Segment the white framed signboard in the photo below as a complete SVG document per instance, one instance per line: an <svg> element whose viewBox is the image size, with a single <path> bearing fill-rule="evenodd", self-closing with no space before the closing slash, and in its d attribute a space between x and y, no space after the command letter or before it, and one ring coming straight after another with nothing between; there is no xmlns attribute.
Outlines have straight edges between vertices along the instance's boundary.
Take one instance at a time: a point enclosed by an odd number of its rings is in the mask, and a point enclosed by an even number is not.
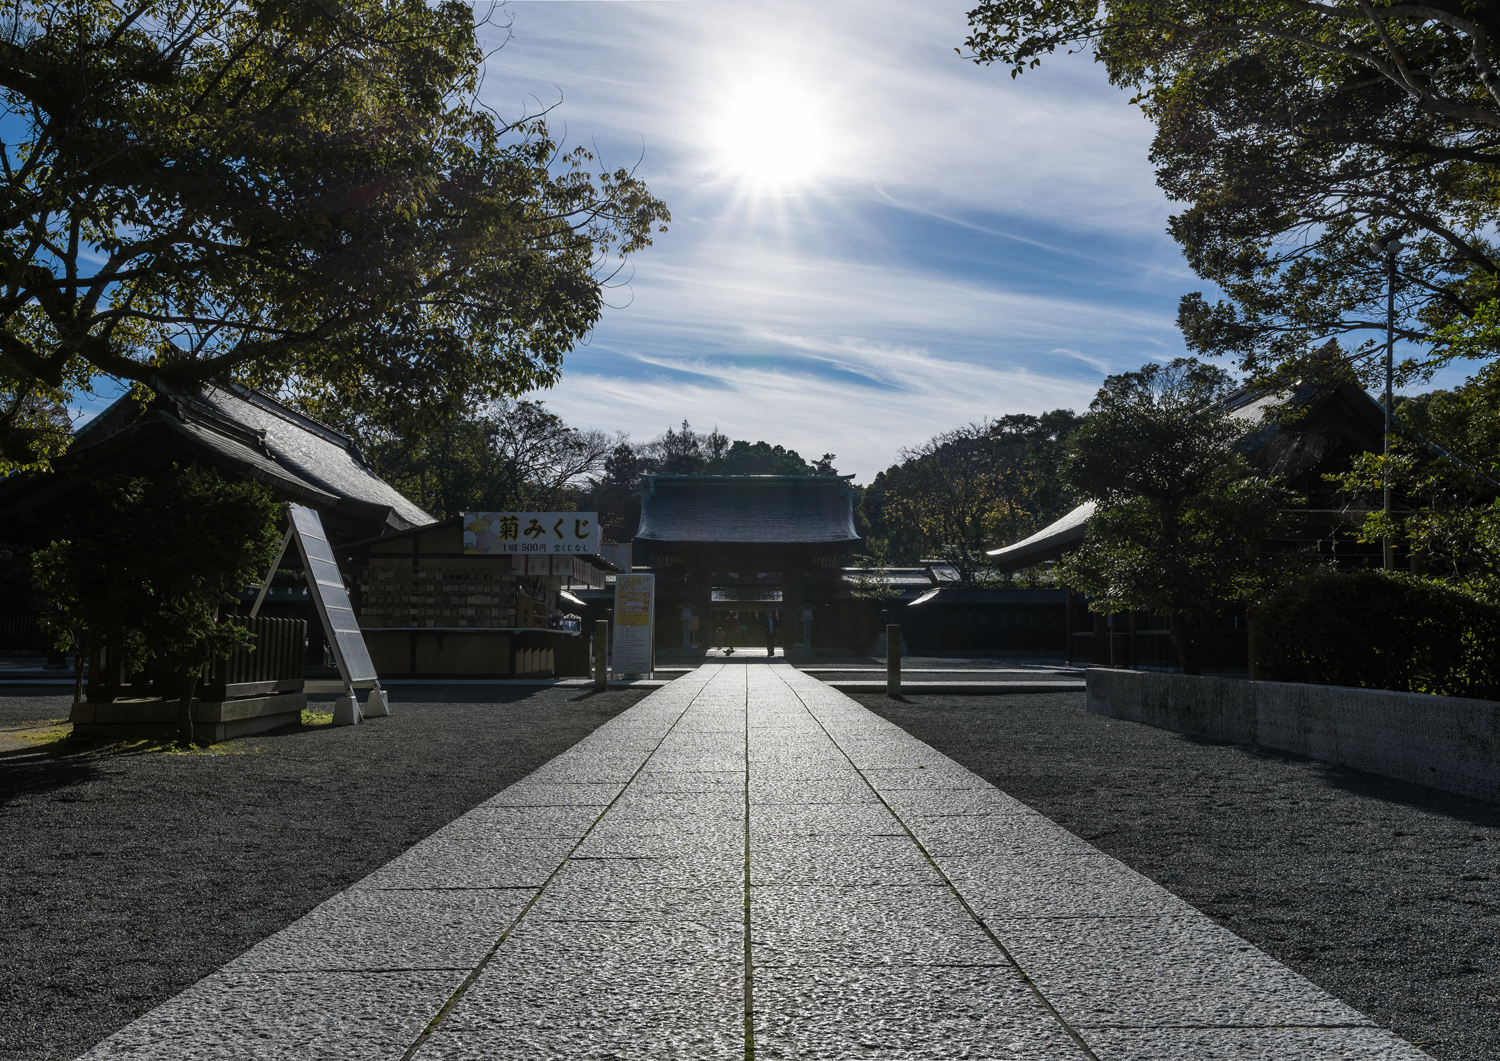
<svg viewBox="0 0 1500 1061"><path fill-rule="evenodd" d="M290 504L291 520L305 568L309 589L343 680L350 686L375 682L378 677L370 657L334 556L317 512L297 504Z"/></svg>
<svg viewBox="0 0 1500 1061"><path fill-rule="evenodd" d="M622 674L650 674L654 668L654 574L622 574L617 576L614 609L612 671Z"/></svg>
<svg viewBox="0 0 1500 1061"><path fill-rule="evenodd" d="M598 512L481 512L462 514L463 553L477 555L586 555L599 553L600 539Z"/></svg>

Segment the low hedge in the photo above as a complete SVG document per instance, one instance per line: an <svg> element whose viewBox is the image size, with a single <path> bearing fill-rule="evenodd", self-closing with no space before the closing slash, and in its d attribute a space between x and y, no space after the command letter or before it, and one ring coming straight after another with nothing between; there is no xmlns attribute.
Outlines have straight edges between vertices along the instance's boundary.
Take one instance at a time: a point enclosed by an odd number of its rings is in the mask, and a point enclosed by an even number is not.
<svg viewBox="0 0 1500 1061"><path fill-rule="evenodd" d="M1279 589L1255 611L1255 650L1261 676L1269 680L1383 689L1500 700L1500 608L1445 584L1402 573L1363 571L1342 573L1324 569Z"/></svg>

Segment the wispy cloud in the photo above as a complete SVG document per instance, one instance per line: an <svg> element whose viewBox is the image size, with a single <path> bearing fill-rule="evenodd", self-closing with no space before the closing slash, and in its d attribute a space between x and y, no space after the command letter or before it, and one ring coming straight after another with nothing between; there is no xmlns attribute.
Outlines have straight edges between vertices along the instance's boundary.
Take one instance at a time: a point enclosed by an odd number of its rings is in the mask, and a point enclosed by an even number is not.
<svg viewBox="0 0 1500 1061"><path fill-rule="evenodd" d="M1112 367L1109 363L1097 358L1091 357L1078 351L1058 347L1051 352L1062 357L1072 358L1088 366L1101 373L1109 373Z"/></svg>
<svg viewBox="0 0 1500 1061"><path fill-rule="evenodd" d="M890 359L904 386L897 388L853 388L811 373L767 372L750 366L695 380L661 380L645 374L626 387L603 386L583 375L570 376L545 398L572 421L627 431L638 440L653 436L685 418L702 428L716 425L734 437L783 443L807 456L836 452L842 471L858 471L864 481L896 458L900 449L920 443L939 430L1002 413L1085 406L1095 388L1092 383L1070 383L1023 368L1001 372L912 351ZM1008 401L993 401L995 392L1004 392Z"/></svg>
<svg viewBox="0 0 1500 1061"><path fill-rule="evenodd" d="M569 420L649 437L682 418L814 453L837 452L843 467L867 479L905 447L964 421L988 415L1087 404L1103 375L1183 350L1174 322L1177 299L1197 286L1163 229L1172 208L1154 184L1147 158L1151 128L1086 57L1059 58L1017 80L959 58L969 0L900 5L891 1L709 3L524 3L509 8L514 36L490 61L485 96L502 114L560 99L551 121L611 165L632 163L673 209L672 230L636 259L628 289L611 291L612 308L587 344L569 355L562 384L541 396ZM795 183L751 178L755 160L725 149L725 135L766 136L763 117L816 140L816 164ZM765 101L766 115L746 110L747 90Z"/></svg>

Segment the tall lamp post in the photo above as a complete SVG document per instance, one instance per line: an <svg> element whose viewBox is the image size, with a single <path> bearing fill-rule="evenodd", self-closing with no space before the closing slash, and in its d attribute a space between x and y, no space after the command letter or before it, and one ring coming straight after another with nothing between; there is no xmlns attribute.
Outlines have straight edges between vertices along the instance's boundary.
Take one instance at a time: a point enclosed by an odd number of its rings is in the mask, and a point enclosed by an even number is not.
<svg viewBox="0 0 1500 1061"><path fill-rule="evenodd" d="M1394 298L1397 256L1403 247L1399 238L1392 236L1385 240L1371 240L1370 247L1376 254L1385 258L1387 270L1387 301L1386 344L1384 368L1384 452L1385 462L1382 467L1383 495L1383 511L1388 526L1391 513L1391 492L1389 480L1389 461L1393 428L1393 396ZM1383 539L1383 566L1386 571L1394 568L1393 543L1390 537Z"/></svg>

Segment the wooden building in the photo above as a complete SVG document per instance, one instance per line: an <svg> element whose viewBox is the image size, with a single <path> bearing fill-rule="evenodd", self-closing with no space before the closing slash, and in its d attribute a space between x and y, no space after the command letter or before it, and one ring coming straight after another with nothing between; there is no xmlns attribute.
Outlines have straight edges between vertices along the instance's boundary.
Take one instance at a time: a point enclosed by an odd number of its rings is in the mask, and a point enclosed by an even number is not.
<svg viewBox="0 0 1500 1061"><path fill-rule="evenodd" d="M209 385L196 392L170 391L143 405L127 394L75 432L73 444L48 473L22 474L0 481L0 518L8 537L39 543L49 541L66 519L91 504L95 483L119 475L142 476L174 464L213 467L228 479L258 481L268 485L278 499L296 502L317 510L334 545L433 523L434 518L377 476L349 437L249 387Z"/></svg>
<svg viewBox="0 0 1500 1061"><path fill-rule="evenodd" d="M865 606L871 637L865 643L867 652L879 656L885 653L884 625L900 624L907 653L926 656L1062 658L1066 651L1066 594L1062 590L1019 586L981 586L962 583L952 564L930 559L917 568L850 568L843 575L850 596Z"/></svg>
<svg viewBox="0 0 1500 1061"><path fill-rule="evenodd" d="M869 642L868 622L862 622L841 578L859 538L854 525L852 492L847 476L760 476L648 475L642 491L642 511L633 554L635 569L656 574L658 647L681 649L684 639L684 609L690 629L696 618L698 647L712 644L714 630L726 624L741 630L742 644L764 646L764 623L773 624L777 644L795 651L808 632L813 646L865 649Z"/></svg>
<svg viewBox="0 0 1500 1061"><path fill-rule="evenodd" d="M266 483L277 498L317 509L346 580L372 659L381 677L496 677L587 674L589 633L568 618L585 612L573 590L603 587L606 574L618 570L606 560L589 556L465 556L460 520L438 521L373 473L350 438L250 388L209 386L198 392L171 392L144 406L125 396L77 432L73 446L50 473L15 476L0 483L0 519L8 537L38 545L50 541L69 516L88 509L98 482L122 475L139 476L174 464L211 466L227 478ZM308 664L323 664L323 631L312 611L304 579L289 572L275 580L259 614L269 619L303 620ZM36 612L26 608L27 627L8 615L5 623L30 636Z"/></svg>
<svg viewBox="0 0 1500 1061"><path fill-rule="evenodd" d="M1058 589L1021 587L989 587L940 584L907 605L897 617L912 655L1061 658L1067 653L1066 592Z"/></svg>
<svg viewBox="0 0 1500 1061"><path fill-rule="evenodd" d="M173 465L211 467L227 479L265 483L277 499L316 509L333 546L432 524L435 518L376 475L351 438L251 388L209 385L197 391L168 391L144 405L126 394L75 432L73 444L48 472L24 473L0 480L0 526L6 539L29 547L49 543L69 520L94 504L98 483L146 475ZM278 578L260 612L266 617L304 620L307 625L307 662L315 666L324 663L324 633L312 610L305 582L299 577ZM0 650L33 648L38 642L36 623L41 601L32 599L27 607L11 609L0 625ZM29 640L4 641L7 633L24 634ZM247 606L254 598L253 590L241 598Z"/></svg>
<svg viewBox="0 0 1500 1061"><path fill-rule="evenodd" d="M52 540L69 519L90 510L101 486L176 466L210 467L228 480L263 482L277 499L316 509L333 544L415 528L434 518L374 474L350 438L256 391L236 386L209 386L197 391L167 391L143 405L129 394L75 432L73 444L49 472L15 475L0 482L0 526L9 540L32 547ZM256 649L215 661L202 678L192 710L194 736L212 742L297 722L305 705L304 667L324 663L324 635L302 578L287 578L271 592L254 619L247 615L258 586L242 594L239 613L228 618L256 635ZM177 680L148 664L127 672L125 662L104 643L91 644L85 698L74 705L71 717L76 735L109 739L170 738L180 733Z"/></svg>
<svg viewBox="0 0 1500 1061"><path fill-rule="evenodd" d="M1347 504L1326 476L1347 471L1355 455L1383 448L1384 408L1359 386L1341 384L1303 387L1289 395L1241 391L1226 401L1225 410L1247 425L1241 448L1246 460L1261 473L1279 480L1303 497L1303 506L1289 511L1283 536L1264 545L1272 550L1309 550L1344 568L1380 566L1382 559L1380 546L1356 540L1367 511ZM1102 615L1089 611L1087 598L1068 591L1066 605L1068 660L1085 664L1169 668L1178 665L1164 617L1143 612ZM1094 503L1082 504L1034 535L988 554L996 571L1014 571L1047 564L1078 548L1085 538ZM1243 604L1230 604L1203 637L1204 668L1238 670L1248 666L1249 625Z"/></svg>
<svg viewBox="0 0 1500 1061"><path fill-rule="evenodd" d="M931 560L919 567L870 569L849 566L859 538L853 521L852 495L847 478L807 476L654 476L643 488L641 525L635 540L636 570L649 570L657 576L657 646L671 651L712 646L719 628L736 647L763 648L767 622L775 624L777 645L791 654L858 656L884 653L884 625L899 622L909 653L932 655L975 656L997 655L1061 657L1066 650L1065 596L1060 590L963 586L952 566Z"/></svg>
<svg viewBox="0 0 1500 1061"><path fill-rule="evenodd" d="M483 555L464 552L462 520L458 518L346 545L339 553L340 563L352 583L351 599L373 661L382 677L470 677L587 676L591 630L581 621L586 607L577 592L601 589L614 566L596 555Z"/></svg>

